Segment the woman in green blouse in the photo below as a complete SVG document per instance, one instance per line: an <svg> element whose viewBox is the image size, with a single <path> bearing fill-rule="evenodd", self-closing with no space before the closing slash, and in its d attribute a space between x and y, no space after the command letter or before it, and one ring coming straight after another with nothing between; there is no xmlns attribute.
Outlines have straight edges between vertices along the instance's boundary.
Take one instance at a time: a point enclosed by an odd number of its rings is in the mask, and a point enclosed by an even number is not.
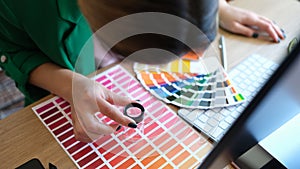
<svg viewBox="0 0 300 169"><path fill-rule="evenodd" d="M134 101L127 97L117 96L113 93L107 90L99 84L95 85L94 82L85 76L95 71L94 50L90 50L83 60L76 63L80 52L85 43L91 36L93 31L99 28L97 25L102 25L112 20L104 20L120 12L131 13L128 4L134 5L137 9L141 5L140 11L149 11L148 6L153 7L152 3L158 3L157 7L154 11L166 12L184 17L187 13L191 16L188 20L198 19L204 16L216 17L218 4L219 6L219 16L220 26L229 31L254 38L258 36L257 32L244 25L251 25L259 28L268 33L273 40L277 42L284 38L284 33L272 22L266 18L257 15L251 12L230 6L223 0L208 0L203 2L210 4L210 8L213 13L203 12L199 11L193 14L188 12L194 7L188 3L194 0L183 2L174 0L171 2L176 2L173 10L170 1L159 0L150 2L141 0L126 0L115 7L112 1L81 0L79 2L82 11L91 11L91 13L85 13L85 18L81 13L78 7L76 0L27 0L0 0L0 65L5 71L7 75L14 79L18 88L23 92L26 97L26 105L34 102L50 93L56 94L69 102L72 108L72 117L74 128L74 133L77 139L81 141L89 142L101 135L109 134L117 130L122 126L136 127L135 122L131 119L122 115L112 104L125 105ZM118 124L107 125L100 123L95 119L93 114L99 111L117 122ZM80 101L74 106L72 92L72 82L76 83L80 88ZM75 67L75 62L78 72L74 73ZM101 9L101 3L105 8L105 10ZM84 121L85 127L80 123ZM214 22L214 18L210 22Z"/></svg>

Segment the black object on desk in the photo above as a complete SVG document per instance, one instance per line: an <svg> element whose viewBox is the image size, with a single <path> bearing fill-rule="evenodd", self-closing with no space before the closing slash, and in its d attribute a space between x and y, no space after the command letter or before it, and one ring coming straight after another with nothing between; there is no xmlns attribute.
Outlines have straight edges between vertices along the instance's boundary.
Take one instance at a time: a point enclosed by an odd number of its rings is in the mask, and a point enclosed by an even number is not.
<svg viewBox="0 0 300 169"><path fill-rule="evenodd" d="M45 169L43 165L42 164L39 159L35 158L32 159L18 167L15 169Z"/></svg>

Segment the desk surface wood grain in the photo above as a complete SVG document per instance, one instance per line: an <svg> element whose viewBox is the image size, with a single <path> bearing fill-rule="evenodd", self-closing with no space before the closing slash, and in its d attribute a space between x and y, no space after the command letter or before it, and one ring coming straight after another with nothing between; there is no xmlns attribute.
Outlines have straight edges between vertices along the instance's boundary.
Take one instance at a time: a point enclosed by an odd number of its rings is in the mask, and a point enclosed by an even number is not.
<svg viewBox="0 0 300 169"><path fill-rule="evenodd" d="M48 168L48 163L52 163L62 169L75 168L74 164L56 141L36 116L30 108L52 97L51 95L27 107L0 121L0 168L14 168L33 158L37 158L40 159L45 168ZM214 43L217 50L217 42L220 35L224 35L226 39L228 61L229 65L229 71L246 57L254 53L258 54L278 62L287 54L287 49L289 41L295 37L300 35L300 21L298 17L300 10L300 2L295 0L276 1L270 0L238 0L230 2L231 4L251 10L267 17L277 22L286 32L287 38L279 43L268 42L264 40L249 38L229 33L221 29L219 30L219 34Z"/></svg>

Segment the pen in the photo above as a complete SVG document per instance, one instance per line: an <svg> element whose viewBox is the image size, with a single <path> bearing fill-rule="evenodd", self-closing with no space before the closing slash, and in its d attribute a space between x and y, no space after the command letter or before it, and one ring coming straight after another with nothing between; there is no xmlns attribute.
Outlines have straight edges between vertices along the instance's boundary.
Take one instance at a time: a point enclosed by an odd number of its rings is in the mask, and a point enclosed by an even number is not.
<svg viewBox="0 0 300 169"><path fill-rule="evenodd" d="M224 36L221 36L219 42L219 47L221 50L221 59L222 65L225 71L227 71L227 58L226 51L225 40Z"/></svg>

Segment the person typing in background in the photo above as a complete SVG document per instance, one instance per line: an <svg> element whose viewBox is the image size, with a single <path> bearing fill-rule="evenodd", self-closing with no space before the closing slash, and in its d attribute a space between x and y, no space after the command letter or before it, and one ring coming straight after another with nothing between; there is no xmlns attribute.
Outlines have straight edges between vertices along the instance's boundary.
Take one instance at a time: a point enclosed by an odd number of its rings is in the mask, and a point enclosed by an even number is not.
<svg viewBox="0 0 300 169"><path fill-rule="evenodd" d="M190 0L186 1L174 0L159 0L155 1L135 0L118 1L100 0L79 1L79 7L76 0L46 0L42 1L34 0L27 1L7 0L0 0L0 23L0 65L15 82L20 91L25 95L25 106L51 93L60 96L70 103L72 110L72 117L75 136L79 141L90 142L99 136L112 133L122 126L136 127L135 122L121 113L113 104L122 106L135 101L126 97L118 96L85 76L98 69L94 56L98 54L91 50L79 64L80 72L75 72L75 65L81 50L86 42L97 29L119 17L138 12L154 11L167 13L181 17L193 23L207 35L209 40L213 41L216 35L215 17L219 11L220 26L228 31L251 37L258 37L256 31L248 26L256 27L268 33L275 43L284 38L284 34L279 27L268 19L248 11L228 5L225 0L210 0L202 1ZM116 62L123 58L124 51L121 46L118 50L118 46L106 57L100 67ZM188 50L169 39L154 38L156 45L172 44L164 47L168 49L183 52ZM94 118L94 114L97 110L119 123L111 125L100 123ZM77 94L81 97L75 105L72 90L73 82L81 89ZM134 48L144 42L132 40L130 44L125 44L126 49ZM99 42L95 42L95 51L99 48ZM206 28L203 24L211 26ZM196 10L201 8L206 10Z"/></svg>

